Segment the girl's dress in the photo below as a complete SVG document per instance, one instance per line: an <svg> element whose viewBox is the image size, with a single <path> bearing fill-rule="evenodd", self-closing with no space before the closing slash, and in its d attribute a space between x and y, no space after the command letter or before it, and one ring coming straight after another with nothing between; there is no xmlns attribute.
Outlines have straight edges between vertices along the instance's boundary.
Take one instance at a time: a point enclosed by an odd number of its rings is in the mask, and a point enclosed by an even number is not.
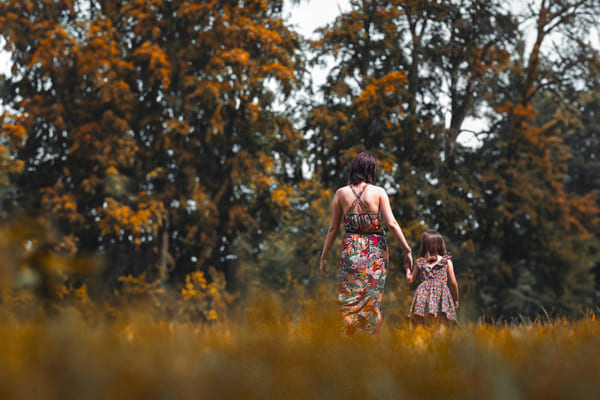
<svg viewBox="0 0 600 400"><path fill-rule="evenodd" d="M347 335L362 331L372 333L376 327L378 319L381 318L381 305L389 260L386 238L380 213L370 213L368 207L360 198L366 186L362 190L359 195L351 188L356 198L344 218L345 233L343 239L339 276L338 298L343 332ZM353 212L357 204L360 212Z"/></svg>
<svg viewBox="0 0 600 400"><path fill-rule="evenodd" d="M415 292L408 316L419 316L424 317L431 315L438 317L440 312L446 314L447 319L457 321L456 312L450 290L447 284L447 262L451 259L451 255L444 255L435 265L427 265L426 261L423 257L416 260L416 267L419 268L419 277L420 283Z"/></svg>

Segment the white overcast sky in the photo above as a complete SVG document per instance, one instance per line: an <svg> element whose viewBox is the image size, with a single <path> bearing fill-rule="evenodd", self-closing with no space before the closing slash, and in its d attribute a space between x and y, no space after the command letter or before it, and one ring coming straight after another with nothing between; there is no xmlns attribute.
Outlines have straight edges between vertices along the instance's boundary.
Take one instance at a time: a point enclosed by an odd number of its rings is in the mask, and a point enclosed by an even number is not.
<svg viewBox="0 0 600 400"><path fill-rule="evenodd" d="M8 74L10 69L10 62L9 55L8 53L4 51L0 51L0 74ZM0 48L2 48L4 44L4 42L2 38L0 38Z"/></svg>
<svg viewBox="0 0 600 400"><path fill-rule="evenodd" d="M332 21L342 12L350 10L350 0L304 0L298 5L292 5L289 0L284 0L284 17L289 17L288 22L295 26L297 31L305 36L310 37L314 30Z"/></svg>

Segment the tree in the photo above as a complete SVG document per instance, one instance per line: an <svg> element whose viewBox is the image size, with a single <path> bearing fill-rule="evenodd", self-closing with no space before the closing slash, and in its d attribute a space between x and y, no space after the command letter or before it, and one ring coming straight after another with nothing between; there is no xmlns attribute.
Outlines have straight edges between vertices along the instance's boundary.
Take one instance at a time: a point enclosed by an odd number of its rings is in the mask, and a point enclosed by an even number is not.
<svg viewBox="0 0 600 400"><path fill-rule="evenodd" d="M571 150L572 155L568 163L568 177L565 183L565 189L569 192L592 200L596 197L596 208L600 210L600 197L598 193L600 186L600 162L597 157L600 152L600 68L600 57L597 49L593 49L582 39L574 41L578 45L572 46L561 53L561 64L574 66L577 70L577 75L585 77L581 80L577 76L562 90L565 102L558 105L548 102L539 110L546 110L553 113L553 117L560 123L560 129L565 142ZM596 224L595 233L595 242L585 254L590 263L595 261L594 271L596 293L595 297L596 305L600 304L600 244L600 224Z"/></svg>
<svg viewBox="0 0 600 400"><path fill-rule="evenodd" d="M0 28L15 65L2 100L16 111L2 122L3 137L10 138L20 131L22 143L9 154L24 165L22 171L10 171L17 190L13 200L28 214L40 214L53 221L78 252L102 250L108 260L106 276L113 283L118 275L152 270L154 276L167 277L167 269L174 269L174 277L213 265L228 272L229 246L241 232L254 233L256 246L260 233L276 226L276 213L288 206L289 180L295 179L288 166L295 164L302 138L284 113L275 110L299 84L302 61L298 36L286 27L281 17L281 0L145 1L10 1L0 3Z"/></svg>
<svg viewBox="0 0 600 400"><path fill-rule="evenodd" d="M442 231L458 259L465 262L461 279L484 313L508 318L521 313L536 316L543 307L562 313L577 312L591 305L593 290L591 269L594 265L595 231L599 214L593 192L578 195L565 188L572 149L563 141L560 116L540 117L545 98L566 95L581 75L581 58L552 64L553 56L576 44L590 53L590 47L581 40L597 17L597 5L584 1L526 2L523 16L504 9L501 2L479 1L352 1L352 10L322 30L322 38L314 43L318 62L330 56L335 64L321 92L324 102L311 110L307 125L316 173L327 186L342 184L349 161L358 150L372 150L383 163L382 183L396 195L393 204L402 221L409 221L409 235L414 241L426 226ZM490 128L476 134L482 146L473 149L462 145L459 139L468 116L490 119ZM523 28L535 21L533 49L525 53ZM382 84L391 76L398 76L394 86ZM551 40L556 43L547 54L543 45Z"/></svg>
<svg viewBox="0 0 600 400"><path fill-rule="evenodd" d="M479 224L477 232L481 239L477 245L479 252L484 255L480 261L480 279L483 305L496 316L511 317L521 314L534 316L546 310L564 314L578 312L592 305L594 282L590 272L595 263L590 248L598 245L591 233L598 224L598 210L592 197L569 193L565 187L571 150L563 141L562 121L559 114L539 116L550 98L554 102L573 77L570 73L576 65L559 63L560 69L555 67L548 54L544 54L544 44L553 33L567 39L570 27L586 26L594 15L591 11L595 6L582 1L568 1L550 2L542 1L534 14L534 3L528 3L529 15L535 25L535 39L531 50L525 53L522 45L512 59L512 65L490 90L488 100L494 111L488 114L492 122L489 134L484 140L480 152L480 166L477 170L481 196L472 204Z"/></svg>
<svg viewBox="0 0 600 400"><path fill-rule="evenodd" d="M360 150L371 150L381 162L380 181L393 196L391 204L408 232L409 240L416 241L427 227L438 228L455 246L455 253L469 252L470 246L458 247L473 238L475 223L468 198L477 195L477 185L473 178L471 151L458 141L467 115L480 115L481 95L507 62L509 45L516 40L516 22L494 1L351 1L352 9L321 30L322 38L313 44L316 52L315 63L330 58L335 62L325 84L319 89L324 101L312 109L308 116L306 130L310 133L309 146L316 173L327 187L344 183L350 160Z"/></svg>

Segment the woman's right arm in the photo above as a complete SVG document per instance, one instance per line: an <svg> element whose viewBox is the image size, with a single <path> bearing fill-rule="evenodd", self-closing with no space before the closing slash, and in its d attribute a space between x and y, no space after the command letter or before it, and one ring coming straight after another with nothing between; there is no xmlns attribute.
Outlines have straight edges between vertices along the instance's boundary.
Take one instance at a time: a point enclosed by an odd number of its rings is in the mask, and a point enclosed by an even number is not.
<svg viewBox="0 0 600 400"><path fill-rule="evenodd" d="M338 234L342 215L342 210L341 203L339 197L338 190L334 196L333 205L332 215L331 220L320 259L320 273L324 278L328 278L328 275L325 273L327 256Z"/></svg>
<svg viewBox="0 0 600 400"><path fill-rule="evenodd" d="M411 248L406 240L406 239L399 224L396 220L391 209L390 203L387 194L384 189L381 189L381 194L379 204L379 208L388 227L391 230L393 234L401 244L406 252L405 259L405 269L406 269L412 272L413 268L413 262ZM408 280L408 273L407 278Z"/></svg>

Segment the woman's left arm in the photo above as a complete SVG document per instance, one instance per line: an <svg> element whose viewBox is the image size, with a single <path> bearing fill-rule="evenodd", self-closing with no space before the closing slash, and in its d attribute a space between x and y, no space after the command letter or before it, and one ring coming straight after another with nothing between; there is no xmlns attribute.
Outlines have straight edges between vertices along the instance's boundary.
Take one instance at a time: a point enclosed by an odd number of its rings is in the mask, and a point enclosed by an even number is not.
<svg viewBox="0 0 600 400"><path fill-rule="evenodd" d="M325 273L327 256L339 232L340 222L341 222L342 210L339 197L338 190L334 197L333 204L333 208L331 220L320 259L320 273L324 278L328 278L328 275Z"/></svg>
<svg viewBox="0 0 600 400"><path fill-rule="evenodd" d="M384 189L381 189L381 192L379 202L379 209L387 225L390 230L400 243L406 252L405 257L405 269L412 271L413 267L412 250L407 241L398 222L395 218L392 211L388 196ZM408 273L407 278L408 280Z"/></svg>

